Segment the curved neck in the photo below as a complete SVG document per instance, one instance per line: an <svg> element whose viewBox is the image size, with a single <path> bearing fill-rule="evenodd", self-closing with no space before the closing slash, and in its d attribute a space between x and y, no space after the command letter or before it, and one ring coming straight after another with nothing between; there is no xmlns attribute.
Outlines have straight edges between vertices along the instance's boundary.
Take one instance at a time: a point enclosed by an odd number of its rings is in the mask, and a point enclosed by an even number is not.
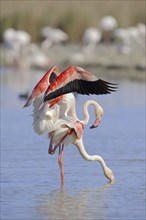
<svg viewBox="0 0 146 220"><path fill-rule="evenodd" d="M90 117L88 111L88 107L89 105L93 105L94 106L95 114L96 117L99 117L103 115L103 110L100 105L96 102L92 100L89 100L85 102L83 108L84 118L82 122L84 125L88 124Z"/></svg>
<svg viewBox="0 0 146 220"><path fill-rule="evenodd" d="M100 105L96 102L92 100L89 100L85 102L83 106L83 110L84 118L83 120L80 120L83 124L84 125L88 124L90 117L88 111L88 107L89 105L93 105L94 106L95 114L96 118L102 117L103 113L103 110ZM69 115L67 116L71 116L75 121L79 120L76 114L76 108L75 103L76 103L74 99L73 99L72 103L69 109L67 114Z"/></svg>
<svg viewBox="0 0 146 220"><path fill-rule="evenodd" d="M97 155L89 155L86 151L84 147L82 138L80 139L76 139L73 144L75 144L75 145L78 149L80 153L80 154L85 160L92 161L98 161L101 165L103 169L104 172L107 167L105 162L101 156Z"/></svg>

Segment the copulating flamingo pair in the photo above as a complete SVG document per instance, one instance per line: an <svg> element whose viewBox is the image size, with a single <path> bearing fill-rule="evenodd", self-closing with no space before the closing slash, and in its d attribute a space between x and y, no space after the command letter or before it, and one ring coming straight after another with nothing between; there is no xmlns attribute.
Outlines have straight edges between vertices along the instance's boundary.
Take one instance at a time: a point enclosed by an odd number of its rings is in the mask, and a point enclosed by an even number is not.
<svg viewBox="0 0 146 220"><path fill-rule="evenodd" d="M84 159L91 161L95 160L99 161L103 169L104 175L111 181L109 182L114 182L114 176L111 170L107 166L105 162L101 156L96 155L90 156L86 151L83 144L83 138L82 140L84 126L88 123L90 117L88 113L88 105L94 105L96 119L91 128L97 128L101 120L103 114L103 110L101 106L96 102L92 100L85 102L83 107L84 113L84 120L79 120L76 114L75 103L75 98L73 92L85 95L95 94L97 95L102 94L106 94L116 91L116 84L110 83L97 78L97 77L80 67L74 66L69 67L60 74L56 66L47 71L46 73L34 88L31 95L28 99L24 107L26 107L33 103L33 127L35 132L40 135L43 134L48 133L48 137L50 138L50 142L48 152L50 154L54 154L57 148L59 148L59 154L58 159L60 170L61 182L61 186L64 186L63 154L64 146L71 143L75 145Z"/></svg>

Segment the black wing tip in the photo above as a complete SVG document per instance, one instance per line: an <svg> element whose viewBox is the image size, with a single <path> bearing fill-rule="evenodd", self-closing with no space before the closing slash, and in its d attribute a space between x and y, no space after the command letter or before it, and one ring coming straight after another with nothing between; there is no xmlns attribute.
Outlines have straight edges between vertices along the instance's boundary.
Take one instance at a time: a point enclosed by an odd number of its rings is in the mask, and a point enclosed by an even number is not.
<svg viewBox="0 0 146 220"><path fill-rule="evenodd" d="M114 86L118 86L118 84L116 83L112 83L99 78L98 80L106 84L113 85Z"/></svg>
<svg viewBox="0 0 146 220"><path fill-rule="evenodd" d="M66 86L60 88L55 91L50 93L44 97L44 102L48 101L57 97L61 95L66 94L72 92L76 92L83 95L88 95L92 94L99 95L107 94L111 94L111 93L116 91L118 87L117 86L118 84L108 82L101 79L99 79L95 81L88 81L80 79L81 80L76 79L72 81L71 81L65 85Z"/></svg>
<svg viewBox="0 0 146 220"><path fill-rule="evenodd" d="M103 95L104 94L111 94L111 92L116 92L118 88L118 84L117 83L113 83L100 79L98 81L100 88L101 86L104 91Z"/></svg>

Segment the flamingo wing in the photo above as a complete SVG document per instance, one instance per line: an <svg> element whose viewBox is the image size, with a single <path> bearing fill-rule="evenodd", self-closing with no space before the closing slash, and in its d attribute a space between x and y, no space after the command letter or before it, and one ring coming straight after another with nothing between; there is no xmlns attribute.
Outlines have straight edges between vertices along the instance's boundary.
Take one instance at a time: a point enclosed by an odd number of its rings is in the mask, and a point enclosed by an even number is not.
<svg viewBox="0 0 146 220"><path fill-rule="evenodd" d="M57 68L55 65L53 68L49 69L37 84L34 88L24 107L28 107L35 99L45 92L48 87L57 77L60 73L59 73Z"/></svg>
<svg viewBox="0 0 146 220"><path fill-rule="evenodd" d="M72 92L76 92L83 95L97 94L95 95L109 94L112 92L116 91L117 85L103 80L101 79L99 79L89 72L79 67L73 66L74 67L70 67L66 70L61 73L52 83L46 91L45 93L44 100L45 101L53 99L61 95L66 94Z"/></svg>

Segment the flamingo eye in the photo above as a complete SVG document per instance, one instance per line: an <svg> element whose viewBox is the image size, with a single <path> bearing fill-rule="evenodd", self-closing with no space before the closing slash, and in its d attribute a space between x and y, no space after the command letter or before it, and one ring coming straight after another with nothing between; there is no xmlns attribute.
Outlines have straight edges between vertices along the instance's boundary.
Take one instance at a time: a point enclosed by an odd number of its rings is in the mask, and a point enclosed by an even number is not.
<svg viewBox="0 0 146 220"><path fill-rule="evenodd" d="M57 77L57 75L53 72L52 72L49 79L49 83L51 84Z"/></svg>

